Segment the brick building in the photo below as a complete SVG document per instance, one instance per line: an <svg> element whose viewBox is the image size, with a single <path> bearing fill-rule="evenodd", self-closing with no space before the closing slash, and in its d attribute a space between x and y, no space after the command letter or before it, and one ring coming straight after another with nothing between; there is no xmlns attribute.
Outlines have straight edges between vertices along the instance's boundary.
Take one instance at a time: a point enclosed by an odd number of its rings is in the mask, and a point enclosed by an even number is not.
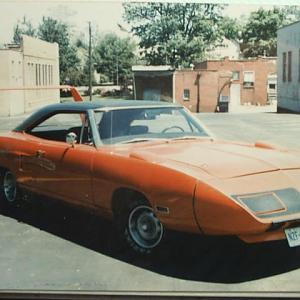
<svg viewBox="0 0 300 300"><path fill-rule="evenodd" d="M219 101L224 101L229 100L229 105L233 108L235 106L247 104L254 105L266 105L268 102L268 90L272 93L272 86L275 91L276 89L276 84L274 87L274 74L276 74L276 58L272 57L260 57L253 59L231 60L225 58L222 60L210 60L202 62L196 65L196 68L202 70L216 70L220 72L228 71L232 73L231 82L220 91L220 97Z"/></svg>
<svg viewBox="0 0 300 300"><path fill-rule="evenodd" d="M151 99L172 101L176 101L182 104L194 112L234 111L239 105L266 105L268 102L268 92L272 93L273 99L276 83L274 87L274 77L276 73L276 58L267 58L261 57L256 59L238 60L230 60L227 58L220 60L208 60L197 64L193 70L174 70L167 66L156 67L156 71L151 67L142 66L143 73L139 72L134 68L136 99Z"/></svg>

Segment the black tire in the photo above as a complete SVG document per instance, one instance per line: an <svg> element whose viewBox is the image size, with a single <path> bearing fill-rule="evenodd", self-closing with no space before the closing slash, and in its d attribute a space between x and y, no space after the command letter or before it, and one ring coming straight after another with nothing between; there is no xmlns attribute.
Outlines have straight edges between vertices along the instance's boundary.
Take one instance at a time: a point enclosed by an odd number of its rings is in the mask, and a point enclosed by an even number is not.
<svg viewBox="0 0 300 300"><path fill-rule="evenodd" d="M159 246L162 240L164 234L164 230L163 226L159 220L155 215L152 208L146 200L140 199L134 200L128 200L122 211L115 214L115 217L118 230L121 240L126 244L124 245L128 247L136 253L141 254L149 254L153 252L153 250Z"/></svg>
<svg viewBox="0 0 300 300"><path fill-rule="evenodd" d="M4 210L15 208L20 204L20 192L17 184L16 179L12 172L8 170L1 170L0 175L0 208Z"/></svg>

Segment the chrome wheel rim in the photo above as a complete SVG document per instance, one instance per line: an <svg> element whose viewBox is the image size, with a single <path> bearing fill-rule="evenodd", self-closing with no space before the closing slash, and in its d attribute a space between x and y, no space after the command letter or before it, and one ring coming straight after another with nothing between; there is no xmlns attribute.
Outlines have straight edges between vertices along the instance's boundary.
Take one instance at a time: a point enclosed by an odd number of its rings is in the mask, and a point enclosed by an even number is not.
<svg viewBox="0 0 300 300"><path fill-rule="evenodd" d="M11 203L15 201L16 199L17 188L15 179L11 172L6 172L4 177L3 184L4 193L7 200L7 201Z"/></svg>
<svg viewBox="0 0 300 300"><path fill-rule="evenodd" d="M150 207L146 206L138 206L130 213L128 223L129 231L132 238L136 244L143 248L153 248L158 245L162 238L163 234L163 226Z"/></svg>

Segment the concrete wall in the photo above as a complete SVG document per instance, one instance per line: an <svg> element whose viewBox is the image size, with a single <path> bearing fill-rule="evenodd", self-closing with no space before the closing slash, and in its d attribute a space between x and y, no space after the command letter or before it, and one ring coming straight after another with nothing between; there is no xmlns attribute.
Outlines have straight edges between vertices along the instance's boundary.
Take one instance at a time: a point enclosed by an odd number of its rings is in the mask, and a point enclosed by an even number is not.
<svg viewBox="0 0 300 300"><path fill-rule="evenodd" d="M21 52L8 50L0 51L0 87L10 88L23 87L23 57ZM24 113L24 90L16 90L14 91L0 91L0 116L6 116L19 114Z"/></svg>
<svg viewBox="0 0 300 300"><path fill-rule="evenodd" d="M8 49L0 50L0 104L0 116L5 116L21 114L25 112L29 112L47 104L60 102L58 84L59 86L59 62L58 45L39 40L31 37L23 36L22 44L19 49ZM15 88L33 88L33 90L18 90ZM9 91L1 91L1 87L3 89L7 88L16 89Z"/></svg>
<svg viewBox="0 0 300 300"><path fill-rule="evenodd" d="M277 54L278 58L277 71L277 85L278 83L277 89L278 109L291 110L289 111L300 112L300 45L300 22L298 22L285 27L278 30L277 35L278 36L277 43ZM291 71L291 81L289 81L287 77L288 73L288 69L286 66L286 81L283 81L283 53L285 53L288 58L288 53L290 50L292 54Z"/></svg>

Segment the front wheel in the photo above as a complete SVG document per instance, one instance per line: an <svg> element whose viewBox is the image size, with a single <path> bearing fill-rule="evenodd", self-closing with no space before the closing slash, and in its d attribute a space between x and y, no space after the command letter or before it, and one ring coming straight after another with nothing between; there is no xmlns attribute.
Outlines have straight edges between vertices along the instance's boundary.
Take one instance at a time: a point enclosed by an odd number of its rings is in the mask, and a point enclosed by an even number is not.
<svg viewBox="0 0 300 300"><path fill-rule="evenodd" d="M120 216L122 222L119 222L121 233L125 239L125 242L129 245L131 249L138 253L145 254L151 253L153 249L157 247L160 243L162 239L164 234L164 230L163 226L160 221L156 216L152 208L147 204L142 201L134 201L129 204Z"/></svg>

